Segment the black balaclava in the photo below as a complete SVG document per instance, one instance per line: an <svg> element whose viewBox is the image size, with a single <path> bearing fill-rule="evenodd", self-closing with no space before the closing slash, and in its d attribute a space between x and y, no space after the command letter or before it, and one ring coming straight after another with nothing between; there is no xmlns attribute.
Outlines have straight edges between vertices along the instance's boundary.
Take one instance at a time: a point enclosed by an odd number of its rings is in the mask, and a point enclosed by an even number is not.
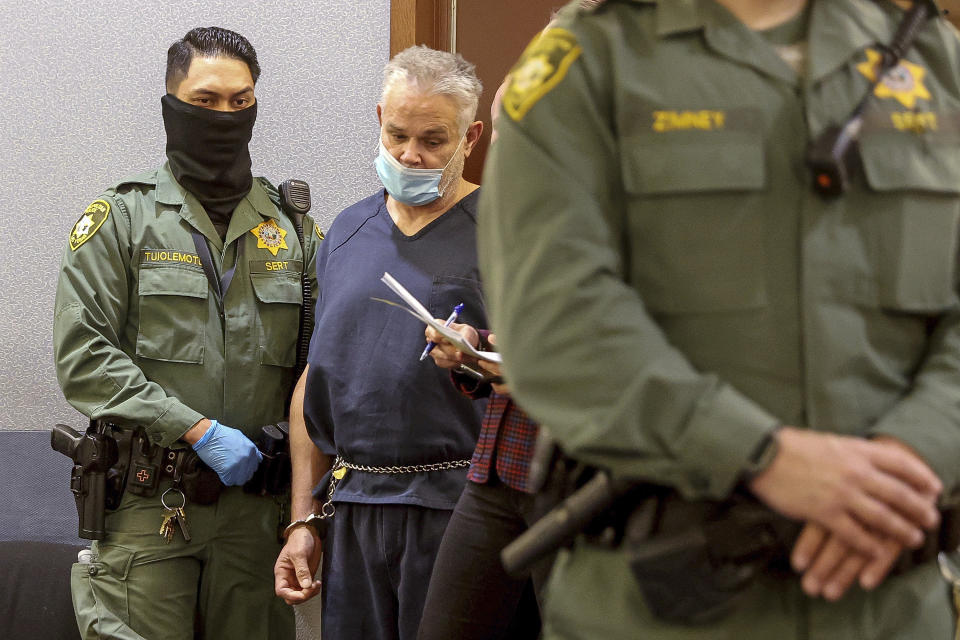
<svg viewBox="0 0 960 640"><path fill-rule="evenodd" d="M167 137L166 154L172 171L177 181L200 201L221 237L225 237L232 212L249 191L252 184L251 161L248 147L257 113L257 103L239 111L225 112L208 109L183 102L171 94L165 94L161 100L163 119Z"/></svg>

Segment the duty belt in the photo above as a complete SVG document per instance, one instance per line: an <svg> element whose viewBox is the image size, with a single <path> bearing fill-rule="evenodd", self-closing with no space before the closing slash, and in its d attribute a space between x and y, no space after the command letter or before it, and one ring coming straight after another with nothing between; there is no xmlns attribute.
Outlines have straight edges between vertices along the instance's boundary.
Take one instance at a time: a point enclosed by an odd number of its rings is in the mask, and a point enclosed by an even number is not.
<svg viewBox="0 0 960 640"><path fill-rule="evenodd" d="M651 557L690 544L700 543L716 567L759 561L771 570L791 573L789 556L803 525L778 514L751 497L737 496L725 503L721 509L707 507L701 503L690 503L671 492L666 495L653 495L640 500L631 507L621 512L625 517L609 519L600 518L585 529L587 543L608 547L618 547L623 543L633 547L633 553ZM905 550L890 571L891 575L906 573L919 565L934 561L939 551L954 551L960 544L960 508L953 503L941 508L941 526L926 536L923 546L914 550Z"/></svg>
<svg viewBox="0 0 960 640"><path fill-rule="evenodd" d="M176 478L182 471L185 457L189 450L182 448L161 448L158 455L151 456L150 459L138 459L135 455L131 460L131 466L127 482L128 488L133 488L138 495L153 494L161 480L167 478Z"/></svg>

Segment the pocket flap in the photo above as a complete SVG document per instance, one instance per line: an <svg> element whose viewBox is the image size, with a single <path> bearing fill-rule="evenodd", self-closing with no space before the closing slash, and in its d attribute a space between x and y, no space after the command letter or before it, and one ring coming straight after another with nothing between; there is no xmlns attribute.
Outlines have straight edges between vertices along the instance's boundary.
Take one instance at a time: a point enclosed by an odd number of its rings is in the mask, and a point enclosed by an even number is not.
<svg viewBox="0 0 960 640"><path fill-rule="evenodd" d="M960 144L939 144L928 139L897 132L883 133L864 134L860 142L861 157L867 182L874 191L914 190L948 194L960 194Z"/></svg>
<svg viewBox="0 0 960 640"><path fill-rule="evenodd" d="M204 274L195 270L176 267L161 266L157 267L141 268L138 289L140 295L173 295L200 298L207 298L209 289L209 285Z"/></svg>
<svg viewBox="0 0 960 640"><path fill-rule="evenodd" d="M629 137L623 144L623 181L627 192L639 194L662 194L682 192L730 191L760 190L765 184L765 170L763 140L759 132L743 131L715 131L711 132L679 131L667 133L646 133Z"/></svg>
<svg viewBox="0 0 960 640"><path fill-rule="evenodd" d="M301 305L303 300L300 280L298 274L278 273L254 273L250 275L254 291L258 300L264 303L283 303Z"/></svg>

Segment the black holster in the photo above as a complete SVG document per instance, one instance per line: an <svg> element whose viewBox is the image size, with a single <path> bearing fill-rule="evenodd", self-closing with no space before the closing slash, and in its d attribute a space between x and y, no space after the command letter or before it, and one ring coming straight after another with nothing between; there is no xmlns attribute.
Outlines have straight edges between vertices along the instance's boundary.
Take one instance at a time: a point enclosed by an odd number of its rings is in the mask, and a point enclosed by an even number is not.
<svg viewBox="0 0 960 640"><path fill-rule="evenodd" d="M118 467L118 448L112 432L112 426L103 421L91 420L88 429L82 434L65 425L58 424L51 430L51 448L71 458L74 463L71 474L70 487L75 499L78 516L78 535L82 538L96 540L106 537L105 524L105 510L118 507L122 491L122 474Z"/></svg>
<svg viewBox="0 0 960 640"><path fill-rule="evenodd" d="M280 496L288 494L291 478L291 466L289 450L289 425L286 421L263 426L255 442L263 457L262 461L254 475L243 487L245 492L257 495L269 495Z"/></svg>
<svg viewBox="0 0 960 640"><path fill-rule="evenodd" d="M189 503L201 505L212 504L217 501L224 486L216 472L206 465L192 449L183 449L182 472L180 476L180 487Z"/></svg>
<svg viewBox="0 0 960 640"><path fill-rule="evenodd" d="M736 497L724 503L686 502L673 493L640 505L627 520L623 540L632 572L651 612L660 619L688 625L706 624L718 620L730 612L749 589L759 573L771 570L789 570L785 563L801 525L782 517L748 497Z"/></svg>

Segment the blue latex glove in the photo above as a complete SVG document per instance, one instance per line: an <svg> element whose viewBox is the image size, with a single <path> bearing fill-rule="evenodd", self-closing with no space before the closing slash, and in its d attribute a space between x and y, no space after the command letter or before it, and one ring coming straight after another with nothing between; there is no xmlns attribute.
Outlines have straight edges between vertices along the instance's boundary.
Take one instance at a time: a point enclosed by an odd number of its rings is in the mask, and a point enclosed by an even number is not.
<svg viewBox="0 0 960 640"><path fill-rule="evenodd" d="M223 483L227 486L243 485L252 477L262 459L262 455L254 443L239 430L221 424L215 420L211 420L211 426L192 447L203 461L217 473Z"/></svg>

